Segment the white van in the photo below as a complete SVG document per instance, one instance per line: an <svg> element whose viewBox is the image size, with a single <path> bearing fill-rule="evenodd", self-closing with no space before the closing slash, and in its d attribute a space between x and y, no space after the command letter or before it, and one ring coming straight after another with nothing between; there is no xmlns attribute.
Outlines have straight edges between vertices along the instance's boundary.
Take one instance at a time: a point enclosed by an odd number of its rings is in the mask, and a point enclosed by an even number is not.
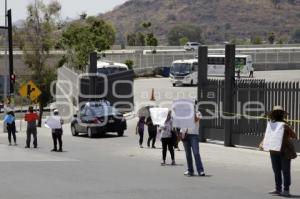
<svg viewBox="0 0 300 199"><path fill-rule="evenodd" d="M170 71L170 80L173 86L180 84L196 85L198 81L198 59L191 59L187 60L177 60L173 62ZM208 54L208 64L207 69L208 75L213 76L224 76L225 72L225 55L214 55ZM241 76L249 76L251 71L254 71L252 59L252 55L241 55L237 54L235 60L235 72L237 73L239 72Z"/></svg>
<svg viewBox="0 0 300 199"><path fill-rule="evenodd" d="M97 73L99 73L106 74L106 75L115 73L119 72L126 71L128 70L128 66L126 64L114 62L101 60L99 61L97 61Z"/></svg>

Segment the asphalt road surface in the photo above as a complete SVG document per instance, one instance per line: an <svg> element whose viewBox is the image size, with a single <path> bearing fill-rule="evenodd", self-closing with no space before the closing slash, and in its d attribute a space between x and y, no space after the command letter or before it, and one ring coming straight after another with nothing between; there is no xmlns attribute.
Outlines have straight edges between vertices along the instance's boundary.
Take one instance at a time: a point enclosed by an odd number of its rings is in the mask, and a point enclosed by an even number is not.
<svg viewBox="0 0 300 199"><path fill-rule="evenodd" d="M177 166L160 166L161 158L161 142L157 142L157 149L139 148L134 130L136 119L132 119L127 122L129 127L124 137L117 137L113 134L100 138L90 139L85 136L71 137L69 125L64 126L64 153L50 152L52 142L49 129L42 128L38 130L39 149L24 149L25 143L25 132L18 133L18 146L8 146L6 134L0 134L0 181L1 187L0 198L11 199L21 198L26 199L60 199L94 199L98 198L109 199L172 198L177 199L187 198L192 199L204 198L208 199L221 198L243 199L264 198L273 198L266 193L273 188L273 178L268 153L260 152L252 149L226 148L219 144L201 144L201 152L207 177L185 177L183 173L186 167L184 151L176 151L176 158ZM300 158L293 162L292 170L293 178L292 193L300 195L299 189L300 183ZM166 161L170 163L169 154Z"/></svg>

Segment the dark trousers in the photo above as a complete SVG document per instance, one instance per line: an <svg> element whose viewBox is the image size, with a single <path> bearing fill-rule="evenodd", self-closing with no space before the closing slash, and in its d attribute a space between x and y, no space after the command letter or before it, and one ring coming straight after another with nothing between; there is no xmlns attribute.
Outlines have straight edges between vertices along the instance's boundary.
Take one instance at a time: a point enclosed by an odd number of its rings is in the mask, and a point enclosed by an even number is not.
<svg viewBox="0 0 300 199"><path fill-rule="evenodd" d="M273 170L274 172L275 180L276 190L281 191L282 189L282 176L283 174L284 184L283 182L284 188L284 190L289 191L289 188L291 184L291 171L290 173L291 167L291 160L285 158L282 154L278 153L271 152L270 154L272 165Z"/></svg>
<svg viewBox="0 0 300 199"><path fill-rule="evenodd" d="M13 127L11 127L7 126L8 138L10 144L11 142L11 136L13 136L13 139L16 144L16 129Z"/></svg>
<svg viewBox="0 0 300 199"><path fill-rule="evenodd" d="M148 141L147 143L148 147L150 147L150 143L152 139L152 147L156 146L155 145L156 140L156 136L157 132L155 131L149 131L148 129L149 139L148 137Z"/></svg>
<svg viewBox="0 0 300 199"><path fill-rule="evenodd" d="M162 153L163 161L165 161L166 160L167 150L168 149L170 153L172 161L173 160L175 160L175 157L173 145L172 138L163 138L161 139L162 143Z"/></svg>
<svg viewBox="0 0 300 199"><path fill-rule="evenodd" d="M142 145L143 143L144 131L140 131L138 132L140 137L139 140L139 144Z"/></svg>
<svg viewBox="0 0 300 199"><path fill-rule="evenodd" d="M31 137L32 134L33 138L33 145L36 149L37 145L37 129L35 128L27 128L27 132L25 133L27 133L26 146L29 147L30 147Z"/></svg>
<svg viewBox="0 0 300 199"><path fill-rule="evenodd" d="M59 144L59 150L62 150L62 131L58 132L53 132L52 135L54 148L53 149L57 150L57 141Z"/></svg>

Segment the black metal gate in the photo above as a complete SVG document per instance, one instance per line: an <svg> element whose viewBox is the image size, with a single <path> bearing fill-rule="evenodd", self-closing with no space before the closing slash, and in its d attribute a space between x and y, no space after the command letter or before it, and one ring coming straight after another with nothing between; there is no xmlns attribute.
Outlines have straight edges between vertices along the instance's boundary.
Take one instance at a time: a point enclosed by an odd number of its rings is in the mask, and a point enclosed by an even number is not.
<svg viewBox="0 0 300 199"><path fill-rule="evenodd" d="M232 120L232 144L237 145L254 147L258 146L263 137L265 130L267 118L263 116L265 113L272 110L273 106L277 105L281 105L289 114L287 119L289 123L298 135L298 139L295 143L298 152L300 152L300 143L299 139L300 123L300 107L299 103L300 95L300 82L265 82L265 80L258 80L248 79L235 81L234 90L234 108L232 113L228 113L224 112L224 80L212 80L212 79L207 82L205 95L206 102L200 105L200 110L204 116L202 132L205 139L210 139L224 141L225 134L224 123L226 119Z"/></svg>

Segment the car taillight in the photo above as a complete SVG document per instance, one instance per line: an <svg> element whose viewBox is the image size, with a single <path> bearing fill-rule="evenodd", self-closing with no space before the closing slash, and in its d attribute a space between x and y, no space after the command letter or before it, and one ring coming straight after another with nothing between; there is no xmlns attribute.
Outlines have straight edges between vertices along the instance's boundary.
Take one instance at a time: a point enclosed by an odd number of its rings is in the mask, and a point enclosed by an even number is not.
<svg viewBox="0 0 300 199"><path fill-rule="evenodd" d="M97 124L101 122L97 119L99 118L93 118L93 123Z"/></svg>

